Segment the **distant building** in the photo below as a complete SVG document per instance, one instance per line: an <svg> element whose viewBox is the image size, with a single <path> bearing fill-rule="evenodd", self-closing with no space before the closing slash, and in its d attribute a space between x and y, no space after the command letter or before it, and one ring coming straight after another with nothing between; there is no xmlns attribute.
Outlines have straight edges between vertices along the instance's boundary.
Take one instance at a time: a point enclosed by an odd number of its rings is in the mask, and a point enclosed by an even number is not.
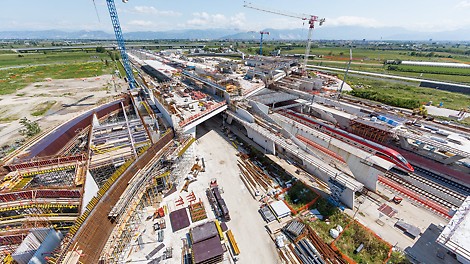
<svg viewBox="0 0 470 264"><path fill-rule="evenodd" d="M217 66L217 68L220 72L225 73L232 73L238 70L239 65L238 64L238 63L230 61L222 61L224 62L220 62Z"/></svg>

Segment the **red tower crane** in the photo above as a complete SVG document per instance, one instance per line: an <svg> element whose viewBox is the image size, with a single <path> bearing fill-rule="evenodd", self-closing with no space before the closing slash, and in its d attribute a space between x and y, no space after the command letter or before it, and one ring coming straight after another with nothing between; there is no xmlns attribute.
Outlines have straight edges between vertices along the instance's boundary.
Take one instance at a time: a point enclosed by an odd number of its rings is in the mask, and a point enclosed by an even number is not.
<svg viewBox="0 0 470 264"><path fill-rule="evenodd" d="M302 72L306 74L306 68L310 51L312 36L312 32L314 28L316 22L318 21L320 26L325 22L324 18L319 19L319 17L314 15L300 14L290 13L273 10L263 8L255 6L252 4L248 2L244 2L244 7L261 11L274 14L290 17L300 19L306 21L308 21L309 26L309 30L307 43L304 58L304 62L302 66Z"/></svg>

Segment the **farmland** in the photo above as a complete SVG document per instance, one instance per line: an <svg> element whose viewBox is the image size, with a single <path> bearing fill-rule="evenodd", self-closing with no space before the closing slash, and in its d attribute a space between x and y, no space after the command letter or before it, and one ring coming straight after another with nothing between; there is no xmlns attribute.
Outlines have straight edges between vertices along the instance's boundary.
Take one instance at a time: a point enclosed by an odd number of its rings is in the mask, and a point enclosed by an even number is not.
<svg viewBox="0 0 470 264"><path fill-rule="evenodd" d="M470 100L470 96L462 94L443 91L429 88L425 88L394 82L390 82L366 78L367 77L349 76L348 79L354 90L349 94L362 98L380 102L393 106L401 107L411 109L419 107L422 104L430 101L437 102L443 102L445 107L450 109L459 110L469 105Z"/></svg>
<svg viewBox="0 0 470 264"><path fill-rule="evenodd" d="M87 52L53 52L55 53L9 54L0 54L0 95L15 93L18 90L23 88L31 83L51 79L81 78L99 76L105 74L109 74L113 72L115 65L110 57L107 53Z"/></svg>
<svg viewBox="0 0 470 264"><path fill-rule="evenodd" d="M390 47L379 47L371 45L366 45L362 46L352 46L352 57L351 69L356 70L387 74L409 77L415 77L446 82L470 84L470 70L445 67L403 66L388 68L383 62L387 60L401 60L420 61L443 62L470 63L470 53L463 47L458 48L452 47L439 48L432 45L423 49L423 51L415 51L411 48L408 49L397 45ZM321 66L336 67L344 69L349 61L349 47L340 47L330 44L315 44L314 42L310 51L310 55L315 57L309 58L309 64ZM301 55L305 53L305 44L301 43L289 43L289 45L276 42L266 42L263 46L263 54L268 54L274 50L281 49L281 54L287 54L291 55L296 54ZM257 53L259 49L256 43L242 45L241 51L251 54Z"/></svg>
<svg viewBox="0 0 470 264"><path fill-rule="evenodd" d="M457 75L470 76L470 68L462 68L440 67L423 66L407 65L390 65L386 68L391 71L409 72L422 73L440 74L449 75Z"/></svg>
<svg viewBox="0 0 470 264"><path fill-rule="evenodd" d="M64 63L94 62L100 62L106 59L111 59L107 53L89 52L85 51L69 52L63 52L57 51L59 52L33 53L23 53L19 54L15 53L0 54L0 68L5 68L9 66L23 66L39 64Z"/></svg>

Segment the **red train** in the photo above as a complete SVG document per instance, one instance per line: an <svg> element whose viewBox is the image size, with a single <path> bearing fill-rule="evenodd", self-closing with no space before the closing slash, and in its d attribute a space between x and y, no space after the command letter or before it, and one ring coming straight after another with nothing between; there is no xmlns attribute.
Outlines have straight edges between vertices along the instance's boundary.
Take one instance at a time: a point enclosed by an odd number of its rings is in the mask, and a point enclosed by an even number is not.
<svg viewBox="0 0 470 264"><path fill-rule="evenodd" d="M379 157L395 164L397 168L408 173L414 172L414 168L411 165L401 154L394 150L376 143L368 140L335 127L330 126L318 121L296 112L292 111L285 111L280 113L298 122L308 126L316 129L330 136L349 144L362 149L367 152L372 153Z"/></svg>

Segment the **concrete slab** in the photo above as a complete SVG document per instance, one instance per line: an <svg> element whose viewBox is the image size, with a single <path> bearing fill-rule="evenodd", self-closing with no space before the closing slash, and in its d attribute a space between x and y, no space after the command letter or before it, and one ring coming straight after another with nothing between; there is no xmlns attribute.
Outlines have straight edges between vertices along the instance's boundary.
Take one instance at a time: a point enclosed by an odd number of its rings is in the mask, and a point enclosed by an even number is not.
<svg viewBox="0 0 470 264"><path fill-rule="evenodd" d="M398 205L391 203L377 195L373 195L374 198L366 197L362 196L356 199L356 208L352 209L346 209L345 212L351 216L355 216L358 221L369 228L386 241L402 250L413 245L417 241L404 234L403 231L394 226L398 220L402 220L419 228L424 231L430 224L441 225L445 225L448 220L430 211L421 205L412 203L411 201L406 198ZM388 204L398 211L392 219L377 209L384 204ZM396 194L379 184L378 185L378 190L380 194L391 198Z"/></svg>
<svg viewBox="0 0 470 264"><path fill-rule="evenodd" d="M143 220L154 214L156 207L167 205L168 213L188 206L188 195L193 192L197 201L201 200L204 205L208 218L197 222L191 222L189 227L172 233L170 226L169 215L164 216L168 227L164 230L164 238L163 242L157 242L157 233L153 228L154 220L145 221L137 228L136 237L142 234L142 248L140 248L134 240L130 243L129 248L125 253L127 257L126 261L132 263L146 263L150 262L145 258L159 243L164 243L167 248L173 248L173 258L166 260L161 260L161 264L172 263L181 263L183 241L189 238L189 229L214 220L216 215L211 211L211 207L205 193L212 179L216 179L222 192L222 196L229 209L231 217L231 221L222 224L232 231L234 235L241 253L238 257L241 264L251 264L254 260L258 263L280 263L274 242L270 238L265 228L265 223L258 211L260 202L254 200L239 177L240 172L237 163L237 151L230 142L220 131L220 124L210 120L197 128L197 141L190 147L185 155L192 151L192 161L195 157L204 158L206 167L204 172L198 173L197 180L189 185L188 192L180 192L184 182L182 178L176 181L176 191L163 198L162 202L158 205L145 208L142 213ZM222 263L233 263L226 252ZM184 205L178 205L174 203L181 197L184 201ZM153 259L161 257L164 249L155 255ZM186 171L182 171L180 175L187 175ZM229 248L228 243L225 238L225 246Z"/></svg>
<svg viewBox="0 0 470 264"><path fill-rule="evenodd" d="M220 187L225 191L222 195L228 207L232 220L227 223L228 228L232 230L241 253L237 263L248 264L255 262L258 263L280 263L276 250L274 242L271 240L264 227L265 223L258 211L259 207L259 203L252 198L239 176L240 171L237 165L237 151L223 135L219 134L221 124L214 122L216 120L209 120L197 128L197 134L203 134L196 142L196 150L198 154L205 159L206 167L206 171L201 175L206 175L210 178L217 178ZM199 180L195 184L200 184L203 182ZM208 186L206 181L203 186Z"/></svg>
<svg viewBox="0 0 470 264"><path fill-rule="evenodd" d="M438 237L442 230L437 225L431 224L412 247L406 248L405 251L410 257L418 263L434 263L451 264L455 264L459 263L457 260L447 253L447 250L436 242L437 237Z"/></svg>

